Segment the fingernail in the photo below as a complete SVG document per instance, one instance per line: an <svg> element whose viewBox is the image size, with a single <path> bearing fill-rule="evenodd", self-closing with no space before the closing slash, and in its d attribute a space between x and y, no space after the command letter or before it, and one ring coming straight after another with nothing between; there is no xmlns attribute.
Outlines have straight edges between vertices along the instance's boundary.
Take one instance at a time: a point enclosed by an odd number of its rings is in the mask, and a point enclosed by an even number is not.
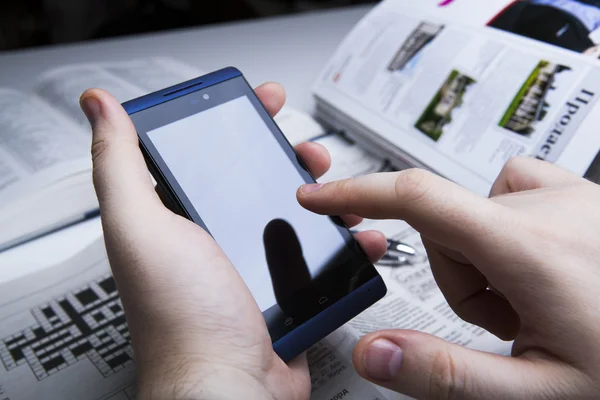
<svg viewBox="0 0 600 400"><path fill-rule="evenodd" d="M387 381L392 379L397 376L401 368L403 356L400 347L388 340L384 339L378 339L373 342L372 343L366 352L364 360L367 374L371 379L381 381Z"/></svg>
<svg viewBox="0 0 600 400"><path fill-rule="evenodd" d="M300 192L304 194L310 194L316 192L321 189L324 185L322 184L307 184L302 186L301 185Z"/></svg>
<svg viewBox="0 0 600 400"><path fill-rule="evenodd" d="M100 113L100 106L99 102L96 97L90 96L86 96L81 98L80 105L90 124L93 126L98 117Z"/></svg>

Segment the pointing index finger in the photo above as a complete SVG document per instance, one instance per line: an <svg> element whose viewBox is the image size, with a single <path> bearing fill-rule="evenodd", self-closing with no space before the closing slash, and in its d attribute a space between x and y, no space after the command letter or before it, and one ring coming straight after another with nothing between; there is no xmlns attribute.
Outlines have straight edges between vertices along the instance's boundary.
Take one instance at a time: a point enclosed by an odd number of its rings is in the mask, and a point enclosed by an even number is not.
<svg viewBox="0 0 600 400"><path fill-rule="evenodd" d="M400 172L375 174L353 179L349 179L316 186L304 186L299 189L297 195L300 204L311 211L321 214L332 215L354 214L368 218L379 219L403 219L424 235L437 242L456 249L461 249L470 241L479 241L491 236L483 234L491 230L491 218L496 215L494 207L501 207L447 180L423 170L413 169Z"/></svg>

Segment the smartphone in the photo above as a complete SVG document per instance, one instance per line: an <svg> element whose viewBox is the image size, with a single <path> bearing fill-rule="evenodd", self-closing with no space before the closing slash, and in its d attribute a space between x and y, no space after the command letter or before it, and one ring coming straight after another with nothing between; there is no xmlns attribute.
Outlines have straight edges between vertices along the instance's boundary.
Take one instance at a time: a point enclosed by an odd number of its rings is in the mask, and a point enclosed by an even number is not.
<svg viewBox="0 0 600 400"><path fill-rule="evenodd" d="M316 182L238 69L229 67L127 102L122 105L130 116L137 130L141 148L150 171L175 211L194 222L210 233L229 258L249 288L265 319L276 353L285 361L289 361L382 298L386 292L386 285L340 218L317 215L301 207L296 198L297 189L303 184Z"/></svg>

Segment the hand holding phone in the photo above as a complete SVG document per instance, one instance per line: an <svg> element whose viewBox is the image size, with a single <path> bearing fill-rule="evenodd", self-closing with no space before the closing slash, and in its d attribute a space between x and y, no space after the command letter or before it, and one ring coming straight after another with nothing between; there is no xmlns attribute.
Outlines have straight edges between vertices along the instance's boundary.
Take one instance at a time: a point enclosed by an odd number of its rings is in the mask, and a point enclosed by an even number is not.
<svg viewBox="0 0 600 400"><path fill-rule="evenodd" d="M311 387L303 357L286 365L274 352L264 319L246 285L224 253L211 237L197 225L171 212L162 204L152 185L133 124L121 106L112 96L100 90L91 90L82 95L82 103L93 129L94 180L100 203L107 250L124 305L136 355L139 395L163 389L171 395L174 387L192 394L194 389L216 394L215 398L260 398L267 394L276 398L306 398ZM328 156L321 146L309 143L298 146L296 150L315 177L322 174L328 169ZM278 111L284 100L283 90L277 85L267 84L256 89L256 93L271 115ZM356 238L371 260L380 257L385 249L385 239L376 233L364 232ZM211 380L200 381L211 371ZM231 386L232 375L238 384Z"/></svg>

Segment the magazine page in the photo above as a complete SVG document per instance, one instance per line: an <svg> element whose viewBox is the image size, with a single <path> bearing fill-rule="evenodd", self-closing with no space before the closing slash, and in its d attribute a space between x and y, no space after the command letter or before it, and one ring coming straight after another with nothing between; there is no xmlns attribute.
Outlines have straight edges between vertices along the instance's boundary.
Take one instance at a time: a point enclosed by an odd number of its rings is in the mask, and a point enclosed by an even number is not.
<svg viewBox="0 0 600 400"><path fill-rule="evenodd" d="M477 0L421 0L417 2L409 0L391 0L395 6L404 9L443 18L452 23L478 27L486 25L510 5L514 3L531 2L550 2L554 0L487 0L483 1Z"/></svg>
<svg viewBox="0 0 600 400"><path fill-rule="evenodd" d="M600 2L595 0L487 0L483 2L476 0L424 0L417 3L406 0L398 0L408 7L417 8L422 11L458 23L476 27L486 26L519 36L583 54L597 60L600 55Z"/></svg>
<svg viewBox="0 0 600 400"><path fill-rule="evenodd" d="M528 155L559 164L583 176L599 153L600 136L594 134L600 115L596 110L600 86L600 73L593 58L580 56L570 51L495 29L473 28L456 24L442 16L438 8L435 15L404 7L401 2L386 1L377 7L354 28L325 67L314 88L317 98L365 127L435 171L485 196L505 163L511 156Z"/></svg>

